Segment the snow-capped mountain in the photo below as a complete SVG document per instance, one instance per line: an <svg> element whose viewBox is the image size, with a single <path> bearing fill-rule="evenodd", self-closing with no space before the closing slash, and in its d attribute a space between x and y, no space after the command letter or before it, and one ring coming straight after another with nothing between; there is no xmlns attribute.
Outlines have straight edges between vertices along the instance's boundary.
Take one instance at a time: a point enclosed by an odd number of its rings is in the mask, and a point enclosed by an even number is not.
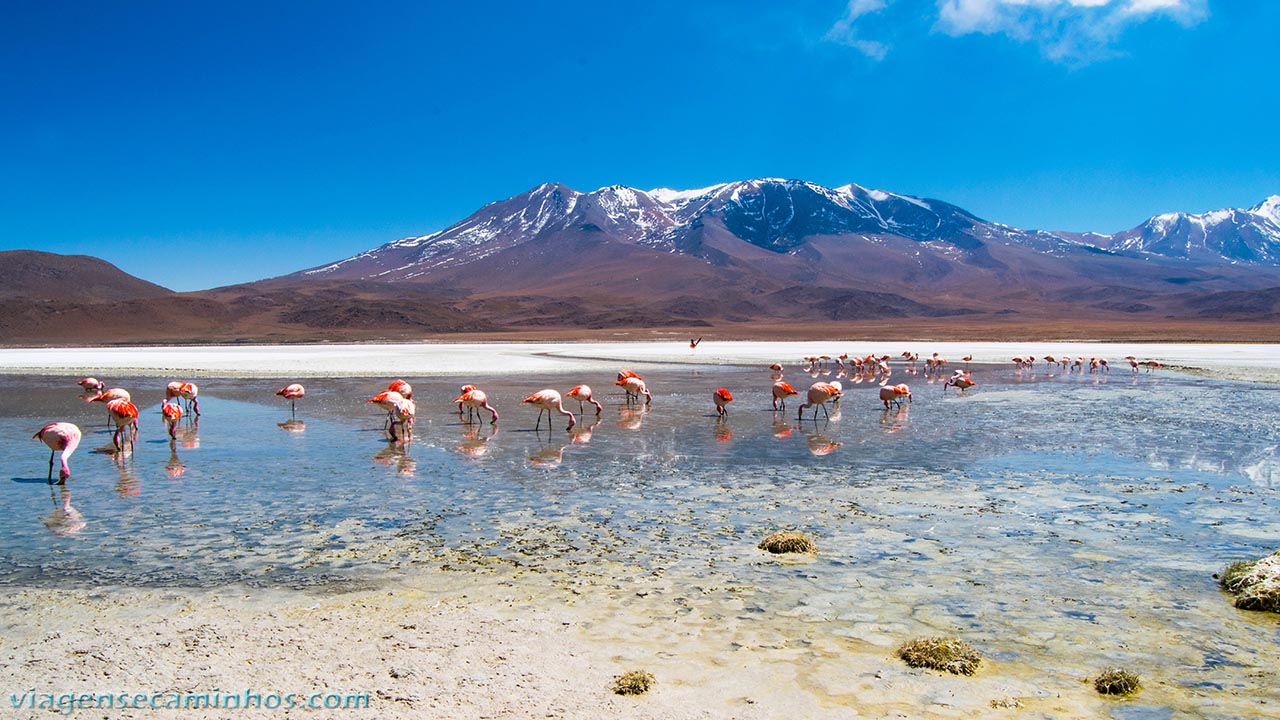
<svg viewBox="0 0 1280 720"><path fill-rule="evenodd" d="M672 312L692 317L712 312L735 318L823 315L851 319L874 307L878 316L987 312L1018 313L1055 308L1064 300L1074 309L1128 314L1159 311L1169 293L1246 290L1280 285L1280 255L1276 220L1280 199L1273 198L1248 211L1159 216L1133 230L1112 235L1025 230L984 220L950 203L850 185L832 188L797 180L757 179L688 190L660 188L647 191L616 185L585 193L550 183L483 207L458 224L433 234L395 241L348 259L288 276L293 279L425 283L441 291L484 300L491 310L499 297L553 299L570 298L581 306L652 308L646 323Z"/></svg>
<svg viewBox="0 0 1280 720"><path fill-rule="evenodd" d="M1226 209L1197 214L1178 212L1158 215L1132 230L1107 236L1097 236L1097 245L1118 251L1146 253L1204 263L1228 262L1262 265L1280 265L1280 195L1273 195L1254 207L1247 209Z"/></svg>
<svg viewBox="0 0 1280 720"><path fill-rule="evenodd" d="M751 246L779 254L795 253L816 237L851 236L864 241L876 238L900 238L974 254L987 242L1014 243L1049 253L1078 249L1081 242L1047 233L1031 233L984 221L955 206L941 201L917 198L848 184L834 189L796 180L758 179L683 191L661 188L647 191L616 185L585 193L557 184L543 184L517 196L485 206L461 222L437 233L395 241L348 259L304 272L308 276L396 280L425 279L441 269L474 263L533 240L561 233L598 233L610 240L663 251L689 253L709 220Z"/></svg>

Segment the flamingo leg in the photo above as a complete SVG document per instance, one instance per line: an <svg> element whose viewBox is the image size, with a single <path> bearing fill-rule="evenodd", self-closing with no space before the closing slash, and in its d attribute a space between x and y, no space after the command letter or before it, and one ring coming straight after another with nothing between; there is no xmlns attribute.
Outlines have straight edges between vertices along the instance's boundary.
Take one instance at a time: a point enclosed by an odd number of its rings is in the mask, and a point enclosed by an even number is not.
<svg viewBox="0 0 1280 720"><path fill-rule="evenodd" d="M51 450L49 462L49 468L48 479L51 484L52 482L52 476L54 461L55 453L56 451Z"/></svg>

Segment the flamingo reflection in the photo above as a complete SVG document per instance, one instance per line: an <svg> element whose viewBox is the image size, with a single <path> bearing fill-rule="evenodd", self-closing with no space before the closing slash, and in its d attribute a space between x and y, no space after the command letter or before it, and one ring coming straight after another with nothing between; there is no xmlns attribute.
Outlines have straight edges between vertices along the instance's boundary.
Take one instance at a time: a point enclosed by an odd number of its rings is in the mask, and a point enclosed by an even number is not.
<svg viewBox="0 0 1280 720"><path fill-rule="evenodd" d="M639 430L644 420L644 416L650 412L650 407L646 404L621 407L619 411L619 419L616 424L620 428L627 430Z"/></svg>
<svg viewBox="0 0 1280 720"><path fill-rule="evenodd" d="M166 475L171 479L180 479L185 473L186 467L178 455L176 445L172 440L170 444L171 455L165 466Z"/></svg>
<svg viewBox="0 0 1280 720"><path fill-rule="evenodd" d="M305 421L294 418L277 424L277 426L287 432L294 433L303 433L306 429L306 425Z"/></svg>
<svg viewBox="0 0 1280 720"><path fill-rule="evenodd" d="M49 514L40 518L43 525L57 536L64 537L70 536L79 532L86 526L86 522L81 512L71 505L71 490L65 485L61 485L59 495L55 497L53 487L50 486L51 499L53 503L53 508Z"/></svg>
<svg viewBox="0 0 1280 720"><path fill-rule="evenodd" d="M408 446L404 444L389 444L373 456L373 462L380 464L394 466L398 475L410 477L416 475L416 461L408 454Z"/></svg>
<svg viewBox="0 0 1280 720"><path fill-rule="evenodd" d="M901 431L906 427L909 417L909 406L900 406L893 409L887 408L883 411L879 422L886 432L891 433L896 433Z"/></svg>
<svg viewBox="0 0 1280 720"><path fill-rule="evenodd" d="M813 456L824 456L834 451L843 444L835 441L825 434L818 432L812 433L806 433L808 450Z"/></svg>
<svg viewBox="0 0 1280 720"><path fill-rule="evenodd" d="M141 495L141 483L132 462L132 454L126 454L122 452L118 452L113 455L113 459L118 475L115 485L115 492L122 497L135 497Z"/></svg>
<svg viewBox="0 0 1280 720"><path fill-rule="evenodd" d="M540 441L540 447L529 456L529 462L533 467L550 468L555 468L563 462L563 453L570 446L561 440L548 428L546 444L541 444L542 435L540 431L534 430Z"/></svg>
<svg viewBox="0 0 1280 720"><path fill-rule="evenodd" d="M589 425L581 422L569 431L571 442L575 444L588 444L591 440L595 429L602 421L598 416L593 423Z"/></svg>
<svg viewBox="0 0 1280 720"><path fill-rule="evenodd" d="M483 425L464 425L463 440L454 449L472 458L479 458L488 452L489 448L488 441L497 435L498 429L497 425L490 424L488 433L483 433Z"/></svg>
<svg viewBox="0 0 1280 720"><path fill-rule="evenodd" d="M718 443L722 443L727 442L732 439L733 433L724 417L720 417L716 419L713 430L715 438Z"/></svg>

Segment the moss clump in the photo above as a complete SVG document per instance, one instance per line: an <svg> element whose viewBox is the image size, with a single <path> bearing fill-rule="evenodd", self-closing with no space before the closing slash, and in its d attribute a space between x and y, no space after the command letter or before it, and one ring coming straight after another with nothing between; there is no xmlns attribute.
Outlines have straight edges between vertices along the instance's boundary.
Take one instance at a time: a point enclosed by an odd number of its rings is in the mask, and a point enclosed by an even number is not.
<svg viewBox="0 0 1280 720"><path fill-rule="evenodd" d="M795 553L817 553L816 543L810 538L802 533L790 532L776 532L767 536L758 544L759 548L774 554Z"/></svg>
<svg viewBox="0 0 1280 720"><path fill-rule="evenodd" d="M911 667L934 669L960 675L973 675L981 662L981 654L971 646L958 638L946 637L935 637L912 640L900 647L896 653Z"/></svg>
<svg viewBox="0 0 1280 720"><path fill-rule="evenodd" d="M1108 668L1103 671L1094 679L1093 684L1098 693L1106 695L1129 695L1138 691L1141 687L1139 676L1121 668Z"/></svg>
<svg viewBox="0 0 1280 720"><path fill-rule="evenodd" d="M613 693L620 695L640 695L650 690L657 681L651 673L641 670L633 670L614 678Z"/></svg>
<svg viewBox="0 0 1280 720"><path fill-rule="evenodd" d="M1241 609L1280 612L1280 551L1255 561L1237 561L1228 565L1218 578L1223 588L1235 596L1235 606Z"/></svg>

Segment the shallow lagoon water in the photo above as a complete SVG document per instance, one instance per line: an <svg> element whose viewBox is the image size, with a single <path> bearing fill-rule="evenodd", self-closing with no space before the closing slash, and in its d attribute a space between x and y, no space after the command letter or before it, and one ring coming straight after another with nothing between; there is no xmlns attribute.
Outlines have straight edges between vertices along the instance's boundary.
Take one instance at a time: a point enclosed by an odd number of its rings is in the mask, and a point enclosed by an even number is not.
<svg viewBox="0 0 1280 720"><path fill-rule="evenodd" d="M694 366L643 370L657 398L647 411L626 407L605 373L494 376L479 381L503 414L498 426L463 424L448 402L467 377L410 378L420 414L411 445L388 445L379 411L363 402L390 379L312 379L295 418L273 393L284 381L203 379L200 424L187 424L172 447L163 434L159 413L163 379L125 380L142 412L142 436L131 455L91 451L111 444L102 407L83 404L65 378L0 376L0 479L8 480L0 522L0 582L10 585L304 586L322 590L366 586L466 587L477 602L498 597L574 605L586 633L693 684L736 673L754 694L808 693L835 708L896 708L910 716L955 714L955 680L924 677L891 659L893 647L921 634L955 633L981 649L990 661L982 673L1007 679L1006 693L1043 717L1076 717L1062 705L1088 697L1087 717L1256 717L1279 705L1280 624L1274 616L1236 611L1211 578L1230 560L1261 556L1279 547L1280 388L1164 373L1085 375L974 368L979 386L964 396L898 370L893 380L912 384L914 403L885 412L872 387L853 385L832 419L795 421L795 399L784 414L769 411L767 372ZM530 391L590 382L606 405L598 424L590 413L571 434L560 416L535 433L535 410L517 404ZM66 489L45 485L46 453L29 435L51 419L70 419L87 431ZM1080 679L1114 663L1139 671L1147 688L1134 701L1104 702L1081 690ZM754 545L775 528L814 534L821 552L809 559L769 558ZM736 394L727 421L716 421L709 395L720 385ZM848 657L890 657L874 671ZM789 368L787 379L802 388L813 380Z"/></svg>

